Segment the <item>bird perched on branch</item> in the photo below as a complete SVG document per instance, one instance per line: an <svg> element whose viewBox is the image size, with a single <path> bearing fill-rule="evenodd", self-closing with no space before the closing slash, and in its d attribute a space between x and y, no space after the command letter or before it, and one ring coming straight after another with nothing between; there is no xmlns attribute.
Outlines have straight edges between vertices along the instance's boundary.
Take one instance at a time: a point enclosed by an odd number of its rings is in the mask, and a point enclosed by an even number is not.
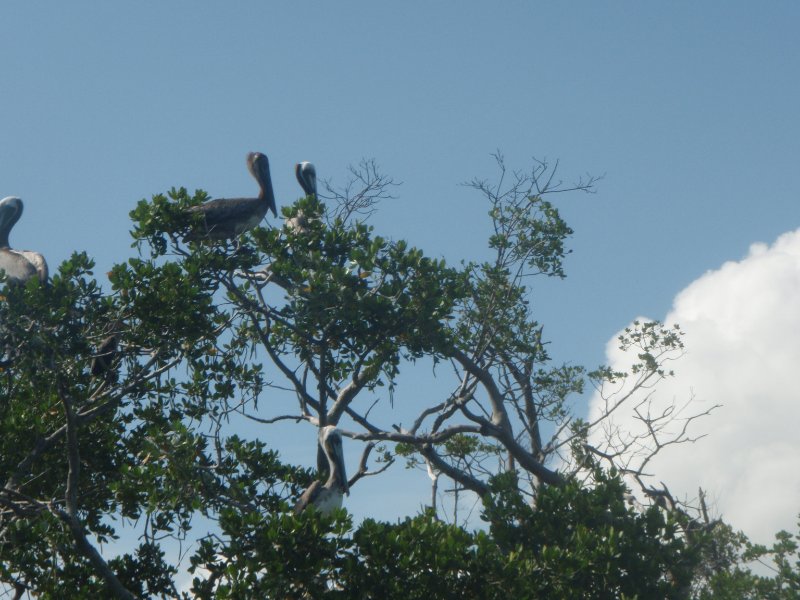
<svg viewBox="0 0 800 600"><path fill-rule="evenodd" d="M114 373L110 370L117 355L118 345L118 334L115 333L105 338L98 346L91 364L91 374L96 377L103 375L111 375Z"/></svg>
<svg viewBox="0 0 800 600"><path fill-rule="evenodd" d="M306 160L297 164L295 168L296 177L306 196L310 196L317 199L316 171L314 165ZM295 217L287 219L286 223L289 228L297 233L302 233L306 232L308 225L308 218L300 210Z"/></svg>
<svg viewBox="0 0 800 600"><path fill-rule="evenodd" d="M186 238L187 240L208 239L231 239L258 225L269 210L277 217L276 206L267 156L259 152L252 152L247 155L247 167L260 186L259 196L252 198L215 199L187 209L190 214L202 213L203 217L200 223Z"/></svg>
<svg viewBox="0 0 800 600"><path fill-rule="evenodd" d="M12 228L23 214L23 204L20 198L14 197L7 197L0 200L0 270L5 272L7 281L23 284L34 277L38 277L41 282L45 283L48 278L48 267L45 259L40 253L32 251L10 249L9 244L9 235Z"/></svg>
<svg viewBox="0 0 800 600"><path fill-rule="evenodd" d="M308 161L304 161L297 164L295 168L296 177L301 187L307 196L317 197L316 171L314 165Z"/></svg>
<svg viewBox="0 0 800 600"><path fill-rule="evenodd" d="M324 484L318 480L312 483L301 496L294 508L295 514L299 514L309 506L313 507L324 514L328 514L334 510L341 507L344 495L349 493L349 487L344 463L341 434L335 426L327 426L320 429L319 436L319 443L328 461L328 479Z"/></svg>

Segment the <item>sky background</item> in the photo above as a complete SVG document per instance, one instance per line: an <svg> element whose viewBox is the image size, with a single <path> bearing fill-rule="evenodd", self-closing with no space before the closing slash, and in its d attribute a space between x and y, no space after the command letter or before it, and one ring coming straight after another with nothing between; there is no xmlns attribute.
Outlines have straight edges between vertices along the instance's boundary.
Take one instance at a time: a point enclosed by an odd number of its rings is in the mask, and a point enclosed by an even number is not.
<svg viewBox="0 0 800 600"><path fill-rule="evenodd" d="M245 154L256 149L269 155L278 205L288 205L301 195L292 171L296 161L313 160L319 177L343 182L348 165L370 157L403 186L371 221L381 235L409 242L451 262L485 258L490 224L482 197L459 184L471 179L498 176L491 154L501 150L511 169L529 169L533 158L559 160L563 181L602 175L595 194L558 195L557 206L574 230L565 281L538 280L531 299L555 360L590 366L623 362L612 345L617 332L638 316L680 322L687 330L687 354L662 397L726 405L699 426L710 435L695 447L675 449L658 474L677 495L695 496L698 485L708 486L718 513L763 542L779 528L793 529L800 509L800 454L794 430L800 416L796 379L800 355L800 243L797 177L800 160L800 5L793 2L608 2L410 2L144 2L126 5L98 2L3 2L0 10L0 194L22 197L26 212L11 234L11 246L43 252L53 270L76 249L95 257L99 275L131 256L128 213L137 201L176 186L204 189L216 197L254 195L256 185L245 170ZM412 512L427 500L427 478L398 468L382 482L364 482L346 502L356 515L392 518ZM314 430L308 426L291 440L271 439L288 460L313 464ZM592 398L576 399L578 413L587 411ZM388 482L397 482L389 499L379 493Z"/></svg>

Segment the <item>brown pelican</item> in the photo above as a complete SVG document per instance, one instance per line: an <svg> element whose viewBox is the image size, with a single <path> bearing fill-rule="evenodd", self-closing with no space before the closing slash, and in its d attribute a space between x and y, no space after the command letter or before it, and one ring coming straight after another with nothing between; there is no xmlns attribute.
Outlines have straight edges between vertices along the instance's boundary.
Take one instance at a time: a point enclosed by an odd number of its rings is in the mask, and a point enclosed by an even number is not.
<svg viewBox="0 0 800 600"><path fill-rule="evenodd" d="M316 173L314 165L307 161L296 164L295 171L296 177L301 187L307 196L312 196L317 199ZM289 228L297 233L302 233L307 232L308 220L301 210L295 217L287 219L286 223Z"/></svg>
<svg viewBox="0 0 800 600"><path fill-rule="evenodd" d="M18 197L7 197L0 200L0 270L5 271L7 282L24 283L34 277L38 277L41 282L46 282L48 277L48 269L47 264L43 256L37 252L22 250L14 250L9 247L9 232L21 216L23 209L23 202Z"/></svg>
<svg viewBox="0 0 800 600"><path fill-rule="evenodd" d="M298 514L311 505L324 514L328 514L334 510L341 507L344 494L349 494L349 488L345 468L342 447L342 440L341 433L333 426L327 426L320 429L319 436L319 443L327 458L329 475L327 480L324 484L318 480L312 483L301 496L294 508L294 513Z"/></svg>
<svg viewBox="0 0 800 600"><path fill-rule="evenodd" d="M317 197L316 173L314 165L306 160L296 165L295 170L297 180L307 196Z"/></svg>
<svg viewBox="0 0 800 600"><path fill-rule="evenodd" d="M204 217L204 227L199 231L195 230L186 237L190 240L207 238L214 239L227 239L232 238L258 225L269 210L277 217L275 200L272 185L268 159L265 155L259 152L252 152L247 155L247 167L260 186L259 196L254 198L216 199L189 209L189 213L202 213Z"/></svg>
<svg viewBox="0 0 800 600"><path fill-rule="evenodd" d="M91 364L91 374L97 377L103 375L112 373L111 368L117 354L118 344L118 335L115 333L105 338L98 346Z"/></svg>

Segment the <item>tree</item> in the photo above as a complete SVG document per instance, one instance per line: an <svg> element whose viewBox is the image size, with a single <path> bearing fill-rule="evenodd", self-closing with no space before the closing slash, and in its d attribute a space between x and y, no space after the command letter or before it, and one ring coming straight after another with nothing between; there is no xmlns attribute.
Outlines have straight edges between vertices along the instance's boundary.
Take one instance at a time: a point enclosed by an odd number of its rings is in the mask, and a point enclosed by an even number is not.
<svg viewBox="0 0 800 600"><path fill-rule="evenodd" d="M770 547L752 543L743 535L734 531L723 523L716 523L714 528L708 534L708 539L704 546L707 557L701 561L701 566L711 566L696 578L697 597L703 600L714 598L727 598L785 600L797 598L800 594L800 522L798 526L798 533L793 535L785 531L778 532L775 536L775 543ZM754 564L760 565L759 574L749 567Z"/></svg>
<svg viewBox="0 0 800 600"><path fill-rule="evenodd" d="M647 486L642 473L649 456L670 444L691 441L687 425L664 440L663 417L644 415L655 443L637 466L625 461L613 435L605 448L587 444L588 436L637 391L670 375L664 365L681 354L680 331L657 324L639 324L620 341L638 356L629 374L550 364L544 339L529 302L533 276L564 277L565 240L573 233L546 197L552 193L593 189L594 179L564 187L546 162L527 172L508 172L499 156L500 183L470 182L489 202L491 260L451 267L400 241L382 239L364 221L395 184L367 160L341 190L327 183L329 208L312 196L283 209L287 220L302 218L303 227L259 227L233 241L186 239L192 217L187 209L208 199L204 193L176 189L138 204L131 214L137 255L111 269L111 293L104 293L92 275L93 261L79 252L61 265L49 285L6 286L0 308L0 337L4 350L0 383L0 578L16 596L71 597L105 594L120 597L177 597L178 560L165 554L165 540L200 539L189 555L197 597L391 597L412 590L421 597L497 597L515 589L519 596L684 597L695 579L704 546L689 539L697 522L663 490ZM400 457L480 498L488 530L474 533L440 521L434 486L430 511L395 525L366 521L355 529L346 515L289 514L288 506L311 481L314 473L285 463L262 441L267 435L243 439L232 424L244 418L268 428L278 420L340 426L352 440L364 442L362 460L350 483L381 471ZM449 392L429 398L413 422L403 427L374 405L391 399L402 369L426 359L453 382ZM589 423L573 417L570 400L588 381L602 389L625 379L628 386L609 396L606 415ZM622 474L636 477L653 504L638 511L626 503ZM109 554L107 544L121 534L138 537L138 547ZM264 412L264 397L284 401L277 415ZM379 467L370 471L369 459L377 448Z"/></svg>

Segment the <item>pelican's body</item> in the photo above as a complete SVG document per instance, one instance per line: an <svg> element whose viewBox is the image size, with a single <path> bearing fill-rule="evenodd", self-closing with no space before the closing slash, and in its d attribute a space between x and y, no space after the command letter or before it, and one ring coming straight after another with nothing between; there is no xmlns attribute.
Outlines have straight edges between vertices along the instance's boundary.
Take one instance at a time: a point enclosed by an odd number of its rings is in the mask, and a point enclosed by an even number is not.
<svg viewBox="0 0 800 600"><path fill-rule="evenodd" d="M341 433L333 426L326 426L321 429L319 435L319 443L327 457L329 474L328 479L324 484L318 480L312 483L301 496L294 509L295 514L298 514L310 506L326 515L342 506L343 496L350 493L344 463Z"/></svg>
<svg viewBox="0 0 800 600"><path fill-rule="evenodd" d="M48 278L48 269L46 261L40 253L24 250L14 250L9 247L9 232L21 216L23 209L23 202L17 197L6 197L0 201L0 270L5 271L7 282L21 283L23 284L32 278L37 276L43 284Z"/></svg>
<svg viewBox="0 0 800 600"><path fill-rule="evenodd" d="M99 376L111 373L111 368L117 354L118 344L118 336L116 333L109 336L102 341L97 348L96 353L91 364L91 374L94 376Z"/></svg>
<svg viewBox="0 0 800 600"><path fill-rule="evenodd" d="M260 186L259 196L254 198L216 199L189 209L189 213L202 213L204 217L203 227L190 233L186 239L226 239L233 238L256 226L262 221L268 210L272 211L273 215L277 216L277 212L267 156L259 152L252 152L247 155L247 167Z"/></svg>
<svg viewBox="0 0 800 600"><path fill-rule="evenodd" d="M306 196L311 196L317 198L316 170L313 164L307 161L296 164L295 170L296 177ZM308 220L301 210L295 217L289 218L286 222L288 227L292 230L298 233L303 233L307 231L308 225Z"/></svg>

